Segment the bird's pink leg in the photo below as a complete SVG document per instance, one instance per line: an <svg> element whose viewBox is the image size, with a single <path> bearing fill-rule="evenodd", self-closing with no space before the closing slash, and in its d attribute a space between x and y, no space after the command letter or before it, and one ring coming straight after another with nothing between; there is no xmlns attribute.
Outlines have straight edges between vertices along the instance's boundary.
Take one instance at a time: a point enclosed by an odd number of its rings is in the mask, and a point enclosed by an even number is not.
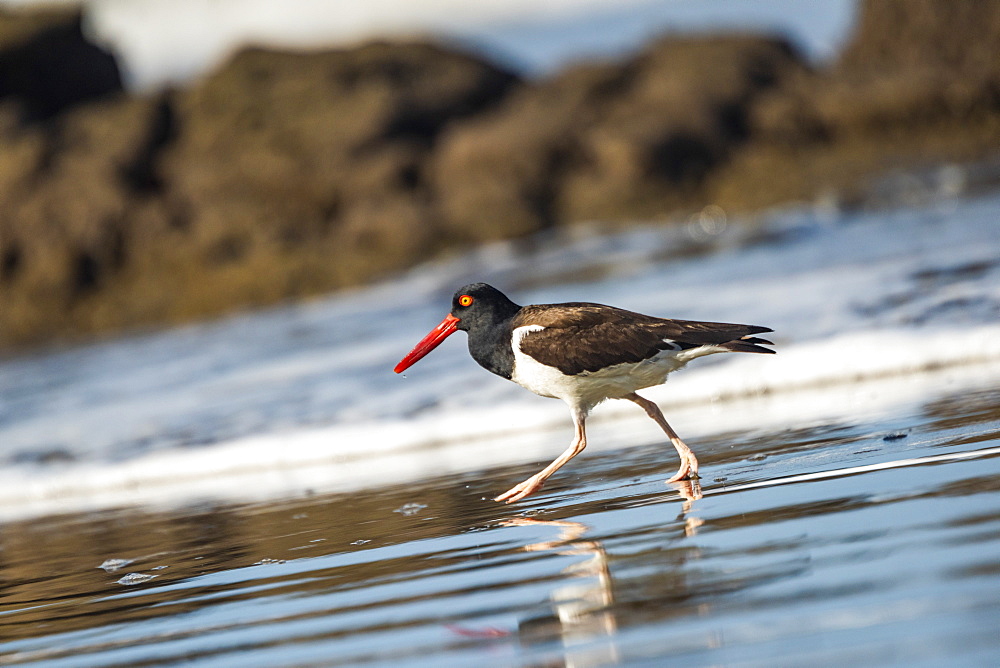
<svg viewBox="0 0 1000 668"><path fill-rule="evenodd" d="M548 478L560 468L585 449L586 443L585 423L586 413L581 411L574 411L575 429L575 437L570 446L554 461L538 473L493 499L496 501L505 501L509 504L522 499L539 490Z"/></svg>
<svg viewBox="0 0 1000 668"><path fill-rule="evenodd" d="M654 420L664 431L677 451L681 461L680 467L675 475L666 482L676 482L685 478L694 479L699 478L698 471L699 464L693 452L679 437L666 421L656 403L640 396L635 392L623 398L632 401L644 409L648 416Z"/></svg>

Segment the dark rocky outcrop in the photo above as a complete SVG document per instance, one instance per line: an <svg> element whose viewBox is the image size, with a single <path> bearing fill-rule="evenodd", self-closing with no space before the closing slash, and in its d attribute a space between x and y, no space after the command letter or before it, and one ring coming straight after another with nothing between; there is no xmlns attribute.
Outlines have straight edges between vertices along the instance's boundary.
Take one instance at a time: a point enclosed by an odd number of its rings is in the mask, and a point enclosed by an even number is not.
<svg viewBox="0 0 1000 668"><path fill-rule="evenodd" d="M551 225L588 219L627 220L659 218L695 200L707 176L747 139L749 108L758 94L804 66L785 42L757 37L671 38L654 43L630 61L618 64L579 66L516 91L495 111L453 126L435 158L435 174L444 221L451 233L474 241L522 235Z"/></svg>
<svg viewBox="0 0 1000 668"><path fill-rule="evenodd" d="M0 9L0 101L14 100L24 121L45 120L79 104L122 91L122 82L117 64L111 53L87 40L83 33L81 16L78 11L55 9L32 12L23 12Z"/></svg>
<svg viewBox="0 0 1000 668"><path fill-rule="evenodd" d="M86 41L77 11L0 12L0 347L6 348L107 331L180 321L336 289L397 271L455 245L518 237L579 221L675 220L712 202L729 211L745 211L828 192L854 197L867 176L908 165L995 156L1000 136L1000 4L974 0L874 0L860 4L856 33L836 62L814 70L782 39L743 35L662 38L622 62L578 64L545 79L527 82L483 60L450 48L422 43L379 43L315 52L241 51L210 75L183 89L143 97L124 93L112 55Z"/></svg>
<svg viewBox="0 0 1000 668"><path fill-rule="evenodd" d="M444 241L434 221L425 164L442 129L451 122L490 106L518 81L515 76L478 59L433 45L372 43L356 48L313 53L287 53L247 49L191 88L153 96L103 95L44 118L23 116L26 95L12 93L0 108L0 346L30 344L69 333L81 334L188 319L335 289L413 264ZM61 29L66 20L78 26L80 17L66 13L46 16L56 27L37 22L42 31Z"/></svg>
<svg viewBox="0 0 1000 668"><path fill-rule="evenodd" d="M250 49L235 56L224 68L177 96L177 116L182 131L164 159L164 175L170 186L170 195L188 214L187 223L202 240L199 249L211 263L238 263L259 254L304 252L325 276L313 287L297 285L297 275L279 276L276 297L356 282L415 262L439 240L430 204L432 198L425 164L444 126L496 103L516 81L514 76L477 59L432 45L373 43L354 49L312 53L280 53Z"/></svg>
<svg viewBox="0 0 1000 668"><path fill-rule="evenodd" d="M853 35L840 58L840 70L876 75L928 69L947 70L966 76L996 76L1000 68L1000 4L975 0L877 0L862 3Z"/></svg>
<svg viewBox="0 0 1000 668"><path fill-rule="evenodd" d="M734 160L716 175L715 199L727 206L760 207L791 199L812 197L823 190L837 192L849 199L857 196L866 175L944 161L963 161L997 155L1000 140L1000 4L970 0L872 0L860 4L856 31L835 64L804 76L793 76L760 98L751 118L752 139Z"/></svg>

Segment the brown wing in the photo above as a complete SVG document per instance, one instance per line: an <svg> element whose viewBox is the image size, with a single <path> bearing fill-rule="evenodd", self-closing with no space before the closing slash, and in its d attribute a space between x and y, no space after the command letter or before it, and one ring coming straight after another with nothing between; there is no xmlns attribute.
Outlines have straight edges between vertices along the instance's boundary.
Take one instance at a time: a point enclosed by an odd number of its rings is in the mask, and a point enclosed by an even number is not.
<svg viewBox="0 0 1000 668"><path fill-rule="evenodd" d="M739 324L687 321L657 318L605 305L585 303L567 303L523 307L512 326L542 325L545 329L527 334L521 341L521 351L543 364L555 367L566 374L572 375L587 371L594 371L617 364L641 362L664 350L679 350L706 345L715 345L737 352L774 353L758 345L771 343L751 335L773 331L765 327Z"/></svg>

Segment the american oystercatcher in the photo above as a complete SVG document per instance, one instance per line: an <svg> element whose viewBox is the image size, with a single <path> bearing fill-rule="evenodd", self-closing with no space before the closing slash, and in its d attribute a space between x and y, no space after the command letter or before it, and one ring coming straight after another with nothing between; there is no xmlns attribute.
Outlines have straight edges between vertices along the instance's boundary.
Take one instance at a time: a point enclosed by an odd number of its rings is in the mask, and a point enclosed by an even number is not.
<svg viewBox="0 0 1000 668"><path fill-rule="evenodd" d="M774 330L761 326L666 319L648 316L606 305L580 302L518 306L497 289L485 283L474 283L459 289L453 297L451 312L406 355L393 370L399 374L424 357L455 331L466 330L470 354L482 367L539 395L561 399L569 405L575 424L575 437L569 448L540 472L496 497L495 501L515 502L537 491L550 476L586 447L585 421L590 411L605 399L627 399L639 405L663 429L680 456L680 469L667 482L698 477L698 461L693 453L668 424L655 403L638 395L635 391L665 383L668 374L679 369L697 357L724 352L775 353L761 346L774 344L753 335Z"/></svg>

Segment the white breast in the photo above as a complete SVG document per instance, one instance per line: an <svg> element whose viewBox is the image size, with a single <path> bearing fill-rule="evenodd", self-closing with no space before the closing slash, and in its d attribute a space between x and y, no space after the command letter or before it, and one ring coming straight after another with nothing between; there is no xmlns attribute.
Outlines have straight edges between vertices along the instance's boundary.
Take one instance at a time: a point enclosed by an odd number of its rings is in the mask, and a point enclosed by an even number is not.
<svg viewBox="0 0 1000 668"><path fill-rule="evenodd" d="M513 329L512 346L514 357L514 366L512 374L512 380L523 387L542 396L558 398L565 398L570 392L572 386L571 377L564 374L557 369L540 363L533 358L521 351L521 342L528 333L546 329L540 325L529 325Z"/></svg>

